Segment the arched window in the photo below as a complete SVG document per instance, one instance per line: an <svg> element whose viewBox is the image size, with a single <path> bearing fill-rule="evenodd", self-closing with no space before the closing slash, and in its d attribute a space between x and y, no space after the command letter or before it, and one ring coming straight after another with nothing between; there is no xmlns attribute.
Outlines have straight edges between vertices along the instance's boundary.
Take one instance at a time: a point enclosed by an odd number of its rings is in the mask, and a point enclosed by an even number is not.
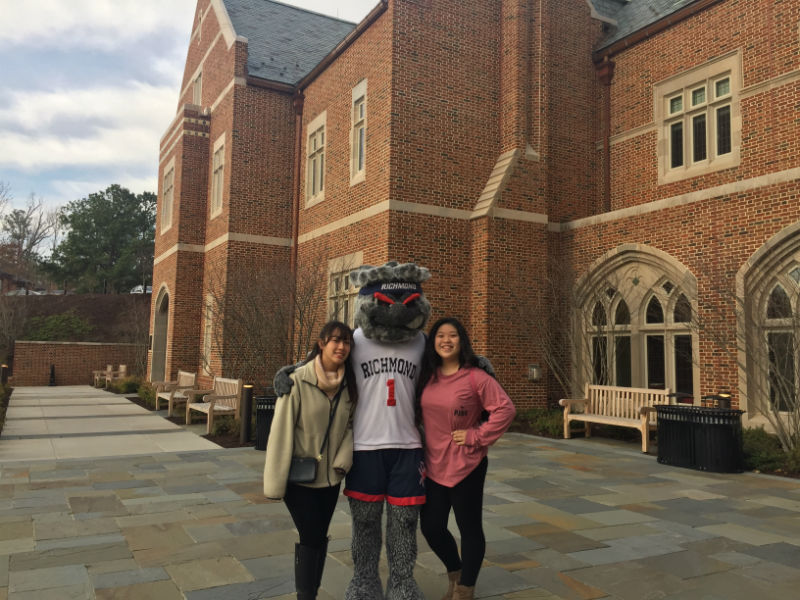
<svg viewBox="0 0 800 600"><path fill-rule="evenodd" d="M766 344L767 380L770 405L778 411L787 411L796 404L798 384L796 364L798 360L797 350L798 322L793 316L797 314L797 310L783 285L776 283L772 288L766 303L763 325L764 334L762 339ZM782 280L784 284L792 285L791 294L797 300L799 289L792 273L797 269L791 269Z"/></svg>
<svg viewBox="0 0 800 600"><path fill-rule="evenodd" d="M599 263L596 276L588 275L586 279L587 293L590 285L593 290L585 295L586 351L587 357L585 377L593 383L630 387L667 388L695 396L699 372L696 359L697 337L692 301L696 296L695 279L665 255L654 256L658 251L652 253L641 252L613 255L607 264Z"/></svg>

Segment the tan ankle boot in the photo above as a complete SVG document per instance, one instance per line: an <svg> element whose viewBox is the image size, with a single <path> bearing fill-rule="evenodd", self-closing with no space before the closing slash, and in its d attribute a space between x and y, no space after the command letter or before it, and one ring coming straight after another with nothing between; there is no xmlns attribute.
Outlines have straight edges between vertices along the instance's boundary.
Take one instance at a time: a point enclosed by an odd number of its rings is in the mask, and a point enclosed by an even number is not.
<svg viewBox="0 0 800 600"><path fill-rule="evenodd" d="M447 575L449 580L448 589L446 593L441 600L452 600L455 587L459 579L461 574L461 570L456 570L458 571L448 572Z"/></svg>
<svg viewBox="0 0 800 600"><path fill-rule="evenodd" d="M455 588L453 593L452 600L474 600L474 586L465 586L457 584Z"/></svg>

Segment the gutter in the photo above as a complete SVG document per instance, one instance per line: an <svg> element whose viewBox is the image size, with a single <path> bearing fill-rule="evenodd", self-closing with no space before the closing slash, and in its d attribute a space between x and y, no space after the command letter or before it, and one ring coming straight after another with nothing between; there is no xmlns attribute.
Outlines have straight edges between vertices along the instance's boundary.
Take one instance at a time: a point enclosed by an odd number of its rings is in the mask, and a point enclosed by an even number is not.
<svg viewBox="0 0 800 600"><path fill-rule="evenodd" d="M606 47L593 52L593 61L598 64L606 58L610 58L624 50L647 39L684 20L724 0L699 0L691 4L623 38Z"/></svg>

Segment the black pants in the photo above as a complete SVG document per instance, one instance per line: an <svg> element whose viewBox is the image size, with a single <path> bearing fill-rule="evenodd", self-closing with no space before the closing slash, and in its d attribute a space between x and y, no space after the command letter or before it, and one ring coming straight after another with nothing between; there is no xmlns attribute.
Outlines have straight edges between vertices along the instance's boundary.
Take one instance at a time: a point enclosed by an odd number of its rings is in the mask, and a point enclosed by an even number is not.
<svg viewBox="0 0 800 600"><path fill-rule="evenodd" d="M470 474L452 488L441 485L429 479L426 480L426 502L422 507L420 516L421 530L430 547L444 564L448 572L462 570L460 583L465 586L474 586L485 554L485 538L482 526L482 509L484 484L487 471L488 461L485 457ZM448 518L452 507L461 536L461 558L454 538L447 528Z"/></svg>
<svg viewBox="0 0 800 600"><path fill-rule="evenodd" d="M337 503L340 489L340 483L334 486L321 488L311 488L300 485L288 484L284 500L296 527L299 533L299 540L301 545L319 548L323 546L327 538L328 529Z"/></svg>

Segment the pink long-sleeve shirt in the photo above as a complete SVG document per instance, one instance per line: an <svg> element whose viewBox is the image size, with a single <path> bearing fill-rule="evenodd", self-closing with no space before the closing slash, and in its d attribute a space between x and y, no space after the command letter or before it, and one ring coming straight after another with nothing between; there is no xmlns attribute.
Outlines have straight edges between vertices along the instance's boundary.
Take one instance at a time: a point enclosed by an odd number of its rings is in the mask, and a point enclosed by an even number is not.
<svg viewBox="0 0 800 600"><path fill-rule="evenodd" d="M509 426L516 413L513 402L497 381L480 368L463 367L451 375L443 375L439 372L426 384L421 397L422 416L425 435L425 456L427 476L440 485L452 487L469 475L487 454L489 446L499 439ZM451 436L453 430L467 430L464 446L456 445ZM483 410L490 412L488 421L481 423L479 419Z"/></svg>

